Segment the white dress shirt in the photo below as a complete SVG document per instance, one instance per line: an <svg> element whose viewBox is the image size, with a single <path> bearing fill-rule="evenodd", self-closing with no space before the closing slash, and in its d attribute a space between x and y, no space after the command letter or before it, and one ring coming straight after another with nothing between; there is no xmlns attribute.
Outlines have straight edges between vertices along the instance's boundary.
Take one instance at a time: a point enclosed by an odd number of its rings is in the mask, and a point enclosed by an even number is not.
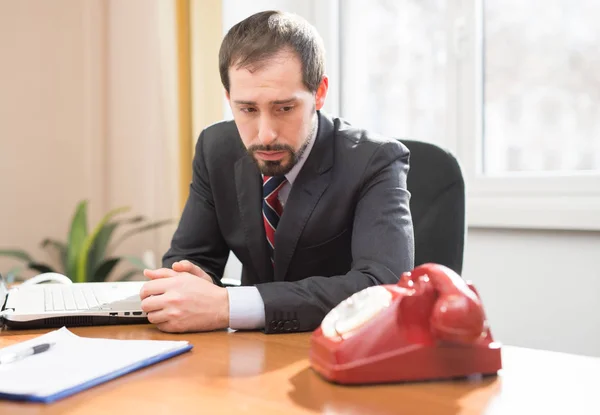
<svg viewBox="0 0 600 415"><path fill-rule="evenodd" d="M255 286L243 286L238 287L227 287L229 299L229 325L231 329L260 329L265 327L265 319L264 302L258 290ZM294 167L285 176L287 180L279 192L278 197L285 211L285 204L294 182L310 153L315 142L318 129L318 123L310 139L306 149Z"/></svg>

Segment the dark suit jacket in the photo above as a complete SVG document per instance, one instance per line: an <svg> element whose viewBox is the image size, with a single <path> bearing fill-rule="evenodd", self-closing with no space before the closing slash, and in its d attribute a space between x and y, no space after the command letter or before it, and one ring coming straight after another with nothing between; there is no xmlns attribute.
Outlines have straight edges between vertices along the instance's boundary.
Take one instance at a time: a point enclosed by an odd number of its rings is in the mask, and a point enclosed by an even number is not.
<svg viewBox="0 0 600 415"><path fill-rule="evenodd" d="M219 284L230 249L243 264L242 285L256 285L265 304L265 332L309 331L316 328L329 310L354 293L371 285L396 283L401 273L412 269L414 260L413 228L406 182L409 165L409 151L398 141L374 136L347 123L319 112L319 128L314 146L292 187L276 232L275 241L275 266L270 263L262 217L262 178L256 164L246 151L233 121L222 122L209 127L202 132L196 145L190 193L170 248L163 258L163 266L170 267L176 260L187 259L199 265Z"/></svg>

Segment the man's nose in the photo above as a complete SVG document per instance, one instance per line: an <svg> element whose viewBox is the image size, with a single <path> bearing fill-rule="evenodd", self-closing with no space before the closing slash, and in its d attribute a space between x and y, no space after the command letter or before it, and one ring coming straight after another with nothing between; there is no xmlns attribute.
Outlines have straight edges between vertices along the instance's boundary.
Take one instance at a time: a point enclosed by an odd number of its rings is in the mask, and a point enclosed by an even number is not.
<svg viewBox="0 0 600 415"><path fill-rule="evenodd" d="M273 143L277 138L278 134L277 133L276 126L274 121L271 117L267 115L263 115L260 119L259 129L258 134L258 139L262 145L269 145Z"/></svg>

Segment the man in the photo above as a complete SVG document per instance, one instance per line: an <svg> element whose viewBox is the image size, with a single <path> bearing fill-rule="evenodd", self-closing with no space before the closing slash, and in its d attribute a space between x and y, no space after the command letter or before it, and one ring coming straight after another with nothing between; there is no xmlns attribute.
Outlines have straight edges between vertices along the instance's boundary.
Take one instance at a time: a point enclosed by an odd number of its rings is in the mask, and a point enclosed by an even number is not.
<svg viewBox="0 0 600 415"><path fill-rule="evenodd" d="M215 124L202 131L196 146L189 197L161 269L144 271L150 280L141 290L142 306L152 324L167 332L205 331L230 327L234 329L263 329L267 333L315 330L329 310L350 295L372 285L396 283L401 273L413 268L413 232L406 181L409 151L397 141L375 136L321 112L328 89L328 79L324 72L324 53L321 39L311 25L296 16L269 11L256 14L235 25L224 38L219 54L221 79L235 120ZM243 264L242 287L223 287L220 281L230 249Z"/></svg>

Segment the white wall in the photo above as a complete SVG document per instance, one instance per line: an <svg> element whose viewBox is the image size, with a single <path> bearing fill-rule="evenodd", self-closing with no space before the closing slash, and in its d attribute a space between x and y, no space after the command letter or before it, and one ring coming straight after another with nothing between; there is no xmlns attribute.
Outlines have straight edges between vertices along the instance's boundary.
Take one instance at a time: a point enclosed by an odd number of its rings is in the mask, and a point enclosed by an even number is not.
<svg viewBox="0 0 600 415"><path fill-rule="evenodd" d="M470 229L468 235L463 276L472 281L482 297L490 321L493 337L505 344L596 356L600 356L600 314L598 310L600 290L600 269L596 262L600 253L600 233L485 229Z"/></svg>
<svg viewBox="0 0 600 415"><path fill-rule="evenodd" d="M177 143L177 137L167 119L170 113L162 108L162 98L168 78L162 75L160 62L170 49L158 43L158 31L161 19L157 0L106 1L102 0L56 0L52 1L20 0L0 0L0 49L2 56L0 72L0 188L3 192L0 207L0 249L12 247L26 249L42 260L47 259L37 245L45 236L65 240L72 213L79 199L89 199L91 212L90 227L110 208L129 204L134 212L158 219L177 216L177 162L173 148ZM148 248L160 256L166 248L173 229L137 236L119 252L138 255ZM18 263L0 257L0 272Z"/></svg>
<svg viewBox="0 0 600 415"><path fill-rule="evenodd" d="M29 0L16 2L5 0L0 3L0 49L3 55L0 71L0 188L3 192L0 207L0 247L23 247L40 254L37 243L47 236L64 238L71 215L78 200L86 198L98 200L102 191L90 166L96 136L88 113L95 104L92 89L86 89L86 76L91 73L85 50L89 32L84 26L84 7L73 1L42 2ZM8 261L0 259L3 271Z"/></svg>

